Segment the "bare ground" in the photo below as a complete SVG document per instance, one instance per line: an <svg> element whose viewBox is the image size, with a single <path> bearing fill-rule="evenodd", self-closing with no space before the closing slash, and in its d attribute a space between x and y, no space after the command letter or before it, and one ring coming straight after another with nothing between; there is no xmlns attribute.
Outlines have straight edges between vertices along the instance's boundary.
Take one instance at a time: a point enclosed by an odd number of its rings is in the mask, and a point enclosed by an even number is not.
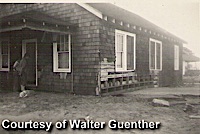
<svg viewBox="0 0 200 134"><path fill-rule="evenodd" d="M199 105L195 106L198 110L194 113L194 111L190 111L184 112L183 110L186 104L182 103L178 104L174 103L171 107L152 106L152 99L156 97L149 97L148 95L144 95L124 94L116 96L107 96L103 97L97 96L80 96L61 93L52 93L36 92L36 95L31 95L25 98L19 98L17 93L0 93L0 123L3 119L7 119L15 121L29 121L30 119L34 121L46 121L55 123L55 122L64 120L84 118L89 115L95 121L102 121L107 122L112 119L119 121L136 121L140 120L151 121L157 121L161 122L161 128L158 130L140 130L136 129L124 130L113 131L107 127L103 130L73 130L70 128L60 131L55 128L50 132L54 134L77 133L122 133L126 133L135 134L140 133L177 134L177 133L184 134L200 134L200 119L190 119L189 115L193 114L198 114L199 110ZM42 130L38 131L7 131L0 127L0 134L24 134L43 134L48 133ZM199 96L181 96L183 102L186 101L195 102L199 101ZM176 102L177 100L170 99L171 102Z"/></svg>

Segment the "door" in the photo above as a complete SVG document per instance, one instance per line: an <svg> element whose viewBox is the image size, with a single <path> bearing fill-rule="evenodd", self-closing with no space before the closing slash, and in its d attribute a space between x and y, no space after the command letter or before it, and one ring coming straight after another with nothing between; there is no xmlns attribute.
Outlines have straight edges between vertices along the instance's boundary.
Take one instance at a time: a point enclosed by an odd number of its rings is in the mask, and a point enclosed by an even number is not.
<svg viewBox="0 0 200 134"><path fill-rule="evenodd" d="M22 43L22 58L26 52L27 53L31 56L30 57L28 63L27 62L28 70L27 85L30 86L36 86L38 85L37 76L37 40L35 39L31 39L27 40L23 40Z"/></svg>

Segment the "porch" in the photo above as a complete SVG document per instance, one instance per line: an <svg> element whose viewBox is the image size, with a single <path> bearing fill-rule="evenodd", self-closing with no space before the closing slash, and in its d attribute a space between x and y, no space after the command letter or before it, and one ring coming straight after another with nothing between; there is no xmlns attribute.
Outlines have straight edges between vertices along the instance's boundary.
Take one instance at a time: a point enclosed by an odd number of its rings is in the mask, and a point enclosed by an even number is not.
<svg viewBox="0 0 200 134"><path fill-rule="evenodd" d="M54 50L53 46L61 47L60 42L60 34L64 39L66 35L66 39L64 45L69 46L70 42L69 37L71 38L71 31L72 25L66 21L60 20L40 12L34 11L28 11L17 14L7 16L1 19L0 24L0 46L1 50L0 65L0 77L1 89L9 90L11 89L15 90L19 87L13 87L14 83L19 83L15 81L16 79L16 74L13 70L13 66L14 62L22 58L25 53L29 53L30 57L30 60L27 65L29 69L27 88L32 89L41 88L45 88L46 90L50 90L54 88L54 86L58 87L57 90L60 86L64 90L63 88L67 88L70 89L70 85L71 79L59 72L55 73L53 68L54 64L59 68L59 66L69 66L68 63L71 57L61 54L60 58L63 60L57 59L57 62L58 63L54 63L56 60L54 57L58 57L59 55L57 50L61 50L58 48L54 55ZM58 81L56 85L52 84L52 81ZM70 51L67 46L68 51L66 52L68 56ZM62 62L65 58L66 62Z"/></svg>

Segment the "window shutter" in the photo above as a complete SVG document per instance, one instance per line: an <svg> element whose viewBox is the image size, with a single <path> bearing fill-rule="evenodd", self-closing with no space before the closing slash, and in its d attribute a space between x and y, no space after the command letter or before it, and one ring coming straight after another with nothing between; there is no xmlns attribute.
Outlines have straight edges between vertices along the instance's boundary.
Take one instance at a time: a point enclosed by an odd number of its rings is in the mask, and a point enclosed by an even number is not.
<svg viewBox="0 0 200 134"><path fill-rule="evenodd" d="M150 41L150 67L151 69L155 69L155 42Z"/></svg>
<svg viewBox="0 0 200 134"><path fill-rule="evenodd" d="M133 70L134 68L134 61L135 57L134 56L134 37L128 36L127 37L127 70Z"/></svg>
<svg viewBox="0 0 200 134"><path fill-rule="evenodd" d="M160 71L161 67L161 44L160 43L156 43L156 69L159 69Z"/></svg>

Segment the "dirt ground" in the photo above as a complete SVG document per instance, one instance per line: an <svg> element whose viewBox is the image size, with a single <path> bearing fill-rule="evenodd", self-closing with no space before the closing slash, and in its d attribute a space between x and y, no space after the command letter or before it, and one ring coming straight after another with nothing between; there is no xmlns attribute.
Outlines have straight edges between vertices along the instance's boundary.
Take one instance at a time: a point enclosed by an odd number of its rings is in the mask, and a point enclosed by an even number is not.
<svg viewBox="0 0 200 134"><path fill-rule="evenodd" d="M121 94L114 96L81 96L69 94L60 93L56 93L36 92L25 98L19 98L18 93L0 93L0 121L2 124L2 120L7 119L14 121L27 121L31 120L36 121L44 121L56 123L58 121L73 119L77 119L84 118L88 116L95 121L102 121L107 123L109 120L114 119L121 122L129 121L134 121L143 120L148 121L161 122L161 127L157 130L141 130L137 129L123 130L118 130L116 131L112 130L106 126L106 128L102 130L73 130L70 128L62 130L58 130L54 127L51 133L55 134L78 133L91 133L89 134L98 133L106 133L110 134L115 133L122 133L136 134L145 133L151 134L155 133L162 134L200 134L200 119L193 119L189 118L189 115L200 115L199 108L200 101L199 100L199 96L189 95L161 96L150 96L147 94ZM0 126L0 134L47 134L44 130L36 131L38 130L30 130L10 131L4 130ZM171 106L169 107L157 106L153 106L152 103L153 98L164 98L170 102ZM186 102L190 102L195 106L195 110L191 109L184 111L185 105Z"/></svg>

